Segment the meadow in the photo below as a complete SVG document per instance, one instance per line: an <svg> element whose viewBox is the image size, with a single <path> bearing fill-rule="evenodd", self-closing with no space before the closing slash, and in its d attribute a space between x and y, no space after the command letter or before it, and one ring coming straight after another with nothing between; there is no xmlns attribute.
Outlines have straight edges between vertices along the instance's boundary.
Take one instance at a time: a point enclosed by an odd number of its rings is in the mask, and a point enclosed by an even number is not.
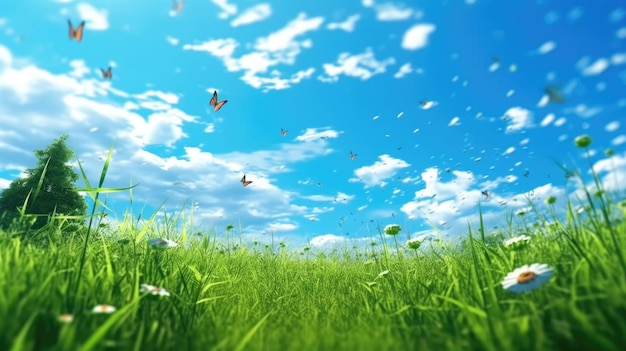
<svg viewBox="0 0 626 351"><path fill-rule="evenodd" d="M156 214L141 220L129 212L112 227L101 221L107 203L101 200L106 193L125 190L103 188L110 154L97 187L84 180L93 206L85 220L86 228L73 229L62 215L53 217L47 226L34 233L19 225L0 233L0 323L0 350L34 350L494 350L626 350L626 224L622 221L626 212L626 201L604 191L595 173L595 187L582 187L584 197L577 199L546 199L548 211L511 215L508 227L488 232L483 226L480 207L465 236L456 242L436 240L404 242L402 228L385 228L373 233L373 245L354 249L349 243L325 252L312 247L290 248L282 244L243 243L231 226L223 232L195 233L189 228L194 216L182 212L159 219ZM504 287L505 276L520 267L536 263L545 264L542 271L517 276Z"/></svg>

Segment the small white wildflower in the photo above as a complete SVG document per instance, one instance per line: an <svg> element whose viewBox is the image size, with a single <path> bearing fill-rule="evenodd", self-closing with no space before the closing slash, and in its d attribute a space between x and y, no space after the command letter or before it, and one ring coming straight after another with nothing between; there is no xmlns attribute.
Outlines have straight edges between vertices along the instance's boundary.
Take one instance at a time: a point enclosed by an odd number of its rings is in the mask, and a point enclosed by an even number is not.
<svg viewBox="0 0 626 351"><path fill-rule="evenodd" d="M151 285L147 284L141 284L140 288L140 292L145 293L149 293L153 295L168 296L170 296L170 293L165 289L164 288Z"/></svg>
<svg viewBox="0 0 626 351"><path fill-rule="evenodd" d="M521 235L519 236L513 237L508 239L503 242L503 244L505 247L522 245L526 243L532 238L526 235Z"/></svg>
<svg viewBox="0 0 626 351"><path fill-rule="evenodd" d="M64 323L69 323L73 322L73 315L71 314L65 313L58 316L58 321Z"/></svg>
<svg viewBox="0 0 626 351"><path fill-rule="evenodd" d="M96 305L92 310L93 313L104 313L108 314L112 313L116 311L116 307L115 307L111 305L103 304L98 304L100 305Z"/></svg>
<svg viewBox="0 0 626 351"><path fill-rule="evenodd" d="M155 247L160 248L167 248L179 246L177 245L179 244L171 240L162 238L154 238L156 239L151 239L149 240L149 244Z"/></svg>
<svg viewBox="0 0 626 351"><path fill-rule="evenodd" d="M528 292L542 285L546 282L549 281L553 273L553 269L545 264L534 263L530 265L525 265L516 269L508 274L501 283L503 288L514 293Z"/></svg>

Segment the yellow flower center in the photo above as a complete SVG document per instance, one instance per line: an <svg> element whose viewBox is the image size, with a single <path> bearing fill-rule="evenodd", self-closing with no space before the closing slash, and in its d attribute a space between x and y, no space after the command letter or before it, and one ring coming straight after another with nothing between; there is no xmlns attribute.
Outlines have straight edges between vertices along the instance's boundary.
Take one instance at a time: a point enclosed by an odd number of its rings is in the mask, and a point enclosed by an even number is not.
<svg viewBox="0 0 626 351"><path fill-rule="evenodd" d="M534 280L536 276L534 272L530 271L527 271L522 273L517 277L517 281L519 284L523 284L528 283Z"/></svg>

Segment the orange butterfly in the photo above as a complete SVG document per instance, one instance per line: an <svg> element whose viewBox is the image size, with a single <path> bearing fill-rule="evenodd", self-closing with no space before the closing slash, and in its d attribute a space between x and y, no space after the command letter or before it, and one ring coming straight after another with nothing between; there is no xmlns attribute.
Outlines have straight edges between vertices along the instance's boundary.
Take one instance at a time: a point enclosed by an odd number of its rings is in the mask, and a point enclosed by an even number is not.
<svg viewBox="0 0 626 351"><path fill-rule="evenodd" d="M223 100L218 102L218 98L217 91L214 91L213 95L210 101L210 106L214 106L214 110L215 112L219 111L224 104L228 102L228 100Z"/></svg>
<svg viewBox="0 0 626 351"><path fill-rule="evenodd" d="M244 174L245 175L241 178L240 182L241 182L243 187L246 187L252 183L254 181L247 181L246 179L246 175Z"/></svg>
<svg viewBox="0 0 626 351"><path fill-rule="evenodd" d="M350 158L353 160L356 158L357 154L353 154L351 150L350 153Z"/></svg>
<svg viewBox="0 0 626 351"><path fill-rule="evenodd" d="M283 130L283 129L282 127L280 132L282 136L286 136L288 132L288 130Z"/></svg>
<svg viewBox="0 0 626 351"><path fill-rule="evenodd" d="M179 1L173 0L172 10L177 13L180 13L182 10L185 3L184 1Z"/></svg>
<svg viewBox="0 0 626 351"><path fill-rule="evenodd" d="M83 32L85 23L85 21L83 21L74 29L70 20L68 19L69 30L69 34L70 40L74 39L78 42L81 42L83 36Z"/></svg>
<svg viewBox="0 0 626 351"><path fill-rule="evenodd" d="M105 70L101 68L102 75L104 79L112 79L112 74L111 69L110 65L106 71Z"/></svg>

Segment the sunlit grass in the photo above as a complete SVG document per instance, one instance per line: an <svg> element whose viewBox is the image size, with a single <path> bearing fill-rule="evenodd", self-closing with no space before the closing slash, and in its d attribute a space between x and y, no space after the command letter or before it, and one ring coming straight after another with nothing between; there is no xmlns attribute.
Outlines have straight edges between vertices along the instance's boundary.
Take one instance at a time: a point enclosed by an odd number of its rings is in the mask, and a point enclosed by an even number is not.
<svg viewBox="0 0 626 351"><path fill-rule="evenodd" d="M156 214L139 222L132 213L125 214L113 228L100 224L106 204L100 201L101 193L129 190L104 188L108 157L97 187L92 187L84 176L85 191L94 203L85 229L67 226L60 216L34 235L21 224L0 233L0 309L0 350L466 350L626 350L626 269L624 265L626 226L621 220L626 209L623 203L604 192L599 182L577 203L546 199L548 211L542 212L531 204L536 222L525 217L502 232L486 233L480 211L475 214L479 229L468 228L467 238L459 245L425 239L397 240L402 227L389 226L378 233L382 243L355 253L352 248L323 253L317 250L241 244L231 225L222 233L210 232L191 238L191 214L180 213L155 221ZM557 211L565 211L566 217L558 217ZM225 233L229 240L216 240Z"/></svg>

